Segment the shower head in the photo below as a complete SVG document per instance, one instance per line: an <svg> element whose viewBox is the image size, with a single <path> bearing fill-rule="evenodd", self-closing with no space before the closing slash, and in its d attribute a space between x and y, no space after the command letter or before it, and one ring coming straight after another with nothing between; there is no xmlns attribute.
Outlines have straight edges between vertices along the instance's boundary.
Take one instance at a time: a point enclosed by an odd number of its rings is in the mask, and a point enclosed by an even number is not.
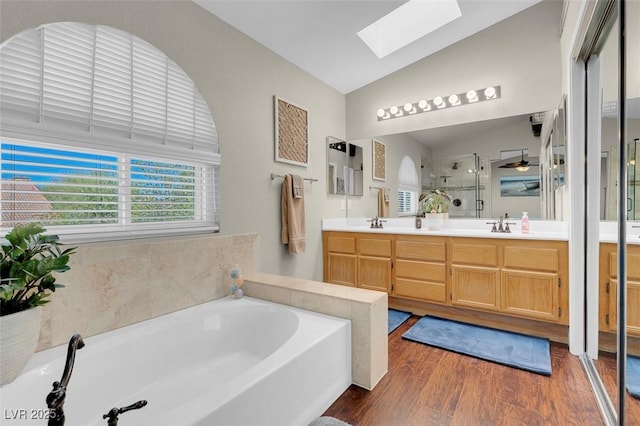
<svg viewBox="0 0 640 426"><path fill-rule="evenodd" d="M455 161L452 167L453 170L457 170L458 168L458 163L456 162Z"/></svg>

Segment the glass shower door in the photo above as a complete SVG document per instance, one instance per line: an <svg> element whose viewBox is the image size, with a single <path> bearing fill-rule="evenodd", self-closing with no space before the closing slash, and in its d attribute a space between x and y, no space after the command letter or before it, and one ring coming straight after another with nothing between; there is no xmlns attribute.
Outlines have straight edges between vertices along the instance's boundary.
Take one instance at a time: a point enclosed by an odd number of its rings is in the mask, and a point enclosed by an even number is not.
<svg viewBox="0 0 640 426"><path fill-rule="evenodd" d="M489 158L481 157L474 153L470 155L464 155L442 161L437 167L436 188L445 189L449 194L452 201L449 211L449 216L456 218L484 218L489 216L490 208L489 204L490 192L489 186L490 178L489 172L490 168Z"/></svg>

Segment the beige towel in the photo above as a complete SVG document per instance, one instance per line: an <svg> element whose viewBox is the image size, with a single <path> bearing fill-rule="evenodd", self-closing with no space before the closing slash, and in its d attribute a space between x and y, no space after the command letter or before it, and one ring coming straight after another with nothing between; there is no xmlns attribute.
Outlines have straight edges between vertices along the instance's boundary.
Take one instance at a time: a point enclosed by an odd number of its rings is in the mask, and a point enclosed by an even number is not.
<svg viewBox="0 0 640 426"><path fill-rule="evenodd" d="M293 196L294 198L299 199L303 198L304 192L304 183L303 178L297 175L291 175L292 177L292 183L293 191L292 189Z"/></svg>
<svg viewBox="0 0 640 426"><path fill-rule="evenodd" d="M282 225L281 232L281 240L283 244L288 244L289 254L303 253L305 250L305 222L304 199L304 192L301 198L294 198L293 193L293 180L292 175L287 174L284 178L281 195L281 221Z"/></svg>
<svg viewBox="0 0 640 426"><path fill-rule="evenodd" d="M389 197L384 188L380 188L378 195L378 217L389 217Z"/></svg>

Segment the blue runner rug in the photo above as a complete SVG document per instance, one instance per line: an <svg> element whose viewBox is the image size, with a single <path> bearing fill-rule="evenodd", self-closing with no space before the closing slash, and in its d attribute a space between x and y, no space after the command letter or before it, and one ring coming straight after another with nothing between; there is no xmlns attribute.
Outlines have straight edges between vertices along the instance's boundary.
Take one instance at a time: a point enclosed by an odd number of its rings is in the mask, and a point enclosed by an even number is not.
<svg viewBox="0 0 640 426"><path fill-rule="evenodd" d="M412 313L392 309L388 309L388 335L392 332L402 324L408 319L409 319Z"/></svg>
<svg viewBox="0 0 640 426"><path fill-rule="evenodd" d="M626 375L626 386L629 393L636 398L640 398L640 358L633 356L627 356Z"/></svg>
<svg viewBox="0 0 640 426"><path fill-rule="evenodd" d="M403 338L506 365L544 375L551 375L551 365L549 340L510 332L493 329L429 316L425 316L403 335Z"/></svg>

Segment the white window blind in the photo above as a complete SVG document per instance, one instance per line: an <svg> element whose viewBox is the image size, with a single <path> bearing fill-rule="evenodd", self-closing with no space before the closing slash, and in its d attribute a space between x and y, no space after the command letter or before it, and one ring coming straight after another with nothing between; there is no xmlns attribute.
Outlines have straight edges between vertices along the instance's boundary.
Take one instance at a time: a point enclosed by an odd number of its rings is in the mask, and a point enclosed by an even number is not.
<svg viewBox="0 0 640 426"><path fill-rule="evenodd" d="M420 188L419 180L415 165L410 156L404 156L399 167L398 178L398 214L415 214L418 209L417 206L417 199Z"/></svg>
<svg viewBox="0 0 640 426"><path fill-rule="evenodd" d="M216 228L219 223L217 186L220 161L217 133L208 105L186 73L162 52L142 39L114 28L67 22L52 24L22 32L0 45L0 126L2 194L0 201L3 229L20 222L40 220L47 225L74 228L88 226L91 233L145 229Z"/></svg>

